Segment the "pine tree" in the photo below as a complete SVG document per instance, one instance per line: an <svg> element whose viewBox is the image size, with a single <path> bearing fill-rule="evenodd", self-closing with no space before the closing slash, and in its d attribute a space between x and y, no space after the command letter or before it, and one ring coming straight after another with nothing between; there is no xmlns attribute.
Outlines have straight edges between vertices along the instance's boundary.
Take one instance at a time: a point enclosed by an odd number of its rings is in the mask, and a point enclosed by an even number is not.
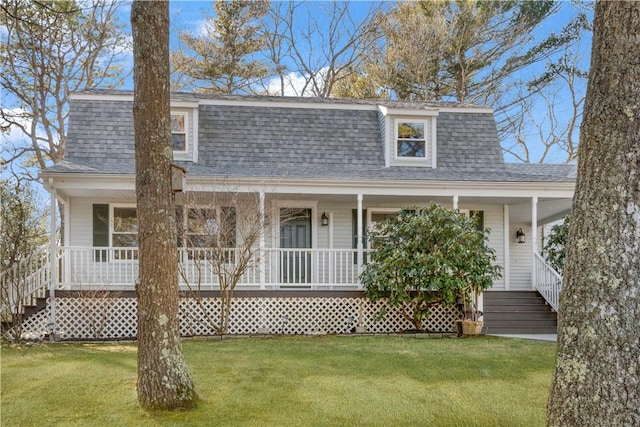
<svg viewBox="0 0 640 427"><path fill-rule="evenodd" d="M262 61L256 59L254 55L266 48L266 36L262 31L261 19L268 13L269 2L265 0L250 1L242 0L218 0L214 5L216 16L207 18L206 35L202 36L185 33L181 35L181 40L194 55L180 51L173 53L172 57L176 71L185 74L194 80L194 85L204 91L209 92L229 94L250 92L252 84L267 74L267 65Z"/></svg>

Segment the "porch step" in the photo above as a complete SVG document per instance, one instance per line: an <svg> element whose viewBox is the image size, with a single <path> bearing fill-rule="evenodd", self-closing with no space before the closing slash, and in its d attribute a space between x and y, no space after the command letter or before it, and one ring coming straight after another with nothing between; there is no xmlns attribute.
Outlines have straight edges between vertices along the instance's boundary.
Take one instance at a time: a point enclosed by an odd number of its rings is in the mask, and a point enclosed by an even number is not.
<svg viewBox="0 0 640 427"><path fill-rule="evenodd" d="M484 320L487 333L494 334L555 334L557 330L557 315L547 304L537 291L489 291L484 293L483 301L484 307Z"/></svg>
<svg viewBox="0 0 640 427"><path fill-rule="evenodd" d="M38 297L28 298L26 302L22 306L22 319L23 321L34 315L42 310L46 309L46 302L49 296L49 291L47 291L43 297ZM1 320L3 327L6 328L11 327L13 323L13 318L10 312L6 311L7 312L2 313Z"/></svg>

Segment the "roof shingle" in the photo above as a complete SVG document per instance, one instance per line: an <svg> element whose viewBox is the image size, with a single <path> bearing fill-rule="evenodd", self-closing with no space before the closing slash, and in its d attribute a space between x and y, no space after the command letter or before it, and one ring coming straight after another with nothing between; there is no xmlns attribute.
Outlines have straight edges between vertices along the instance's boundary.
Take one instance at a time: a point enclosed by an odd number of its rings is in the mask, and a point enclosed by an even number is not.
<svg viewBox="0 0 640 427"><path fill-rule="evenodd" d="M178 94L171 98L180 100L221 99L238 102L200 105L198 136L199 151L198 162L176 162L194 176L271 178L280 177L320 179L369 180L410 180L516 182L574 181L575 165L513 165L504 163L493 116L484 109L470 110L468 105L446 103L401 103L361 100L344 100L303 98L259 97L189 94ZM71 101L65 161L47 170L54 173L102 173L133 174L135 169L132 101L108 99L99 100L80 97ZM369 106L383 104L396 108L431 109L448 107L437 115L437 168L385 166L378 111ZM299 108L286 102L304 102L315 108ZM130 92L99 91L100 94L132 95ZM327 108L336 104L350 104L350 109ZM256 100L273 102L273 105L250 105ZM455 111L454 107L464 107L466 111ZM368 106L359 110L358 105Z"/></svg>

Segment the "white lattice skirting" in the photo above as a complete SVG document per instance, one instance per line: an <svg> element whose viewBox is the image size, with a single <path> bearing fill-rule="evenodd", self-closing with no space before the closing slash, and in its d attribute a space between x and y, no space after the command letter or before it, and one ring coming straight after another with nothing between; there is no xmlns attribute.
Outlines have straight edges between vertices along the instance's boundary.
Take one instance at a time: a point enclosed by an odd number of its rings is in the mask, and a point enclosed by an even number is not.
<svg viewBox="0 0 640 427"><path fill-rule="evenodd" d="M298 334L321 333L341 334L350 333L357 325L372 333L393 333L413 329L412 325L395 309L388 309L384 319L376 321L377 315L385 302L371 303L366 298L326 297L243 297L232 301L229 333L246 335L262 333L281 334ZM95 339L123 339L136 337L137 324L137 302L135 298L117 297L102 298L60 297L56 299L56 331L62 339L90 340ZM185 336L216 335L211 319L216 320L220 307L219 298L203 298L199 304L195 298L182 298L180 302L181 334ZM427 331L450 332L454 330L455 320L461 317L457 307L438 307L433 308L431 315L423 326ZM47 307L23 322L23 332L32 336L42 336L49 331L49 301Z"/></svg>

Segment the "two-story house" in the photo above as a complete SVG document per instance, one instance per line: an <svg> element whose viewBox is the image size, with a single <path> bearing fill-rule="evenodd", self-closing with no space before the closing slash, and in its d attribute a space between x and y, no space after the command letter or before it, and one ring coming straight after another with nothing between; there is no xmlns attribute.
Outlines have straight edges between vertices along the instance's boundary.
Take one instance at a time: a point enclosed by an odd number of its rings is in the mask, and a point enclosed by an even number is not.
<svg viewBox="0 0 640 427"><path fill-rule="evenodd" d="M225 262L237 262L232 250L243 242L242 226L258 224L261 231L251 242L252 256L236 288L238 312L231 329L241 334L263 330L302 333L311 329L343 333L354 320L371 331L395 331L407 326L399 319L375 325L370 314L362 315L362 292L358 277L369 249L365 230L401 208L434 202L464 212L477 212L485 227L491 228L489 243L495 250L504 274L484 296L487 331L524 331L526 321L514 320L510 326L490 318L489 296L514 296L504 304L516 304L539 289L552 305L556 304L558 279L541 258L542 226L568 214L574 190L576 168L572 165L514 164L504 163L492 109L468 104L215 95L175 93L171 102L174 161L186 173L176 200L182 258L181 288L187 289L197 283L215 295L217 276L203 267L207 256L193 251L215 244L205 238L225 227L233 234L225 239L230 253ZM94 91L72 94L65 160L40 174L53 198L64 202L64 243L48 256L58 259L49 284L56 295L56 322L72 337L84 333L72 325L69 316L78 324L82 315L67 291L96 289L118 292L118 302L131 298L137 271L133 94L125 91ZM109 326L104 336L135 335L135 301L119 303L129 326ZM450 330L453 320L441 313L430 329Z"/></svg>

